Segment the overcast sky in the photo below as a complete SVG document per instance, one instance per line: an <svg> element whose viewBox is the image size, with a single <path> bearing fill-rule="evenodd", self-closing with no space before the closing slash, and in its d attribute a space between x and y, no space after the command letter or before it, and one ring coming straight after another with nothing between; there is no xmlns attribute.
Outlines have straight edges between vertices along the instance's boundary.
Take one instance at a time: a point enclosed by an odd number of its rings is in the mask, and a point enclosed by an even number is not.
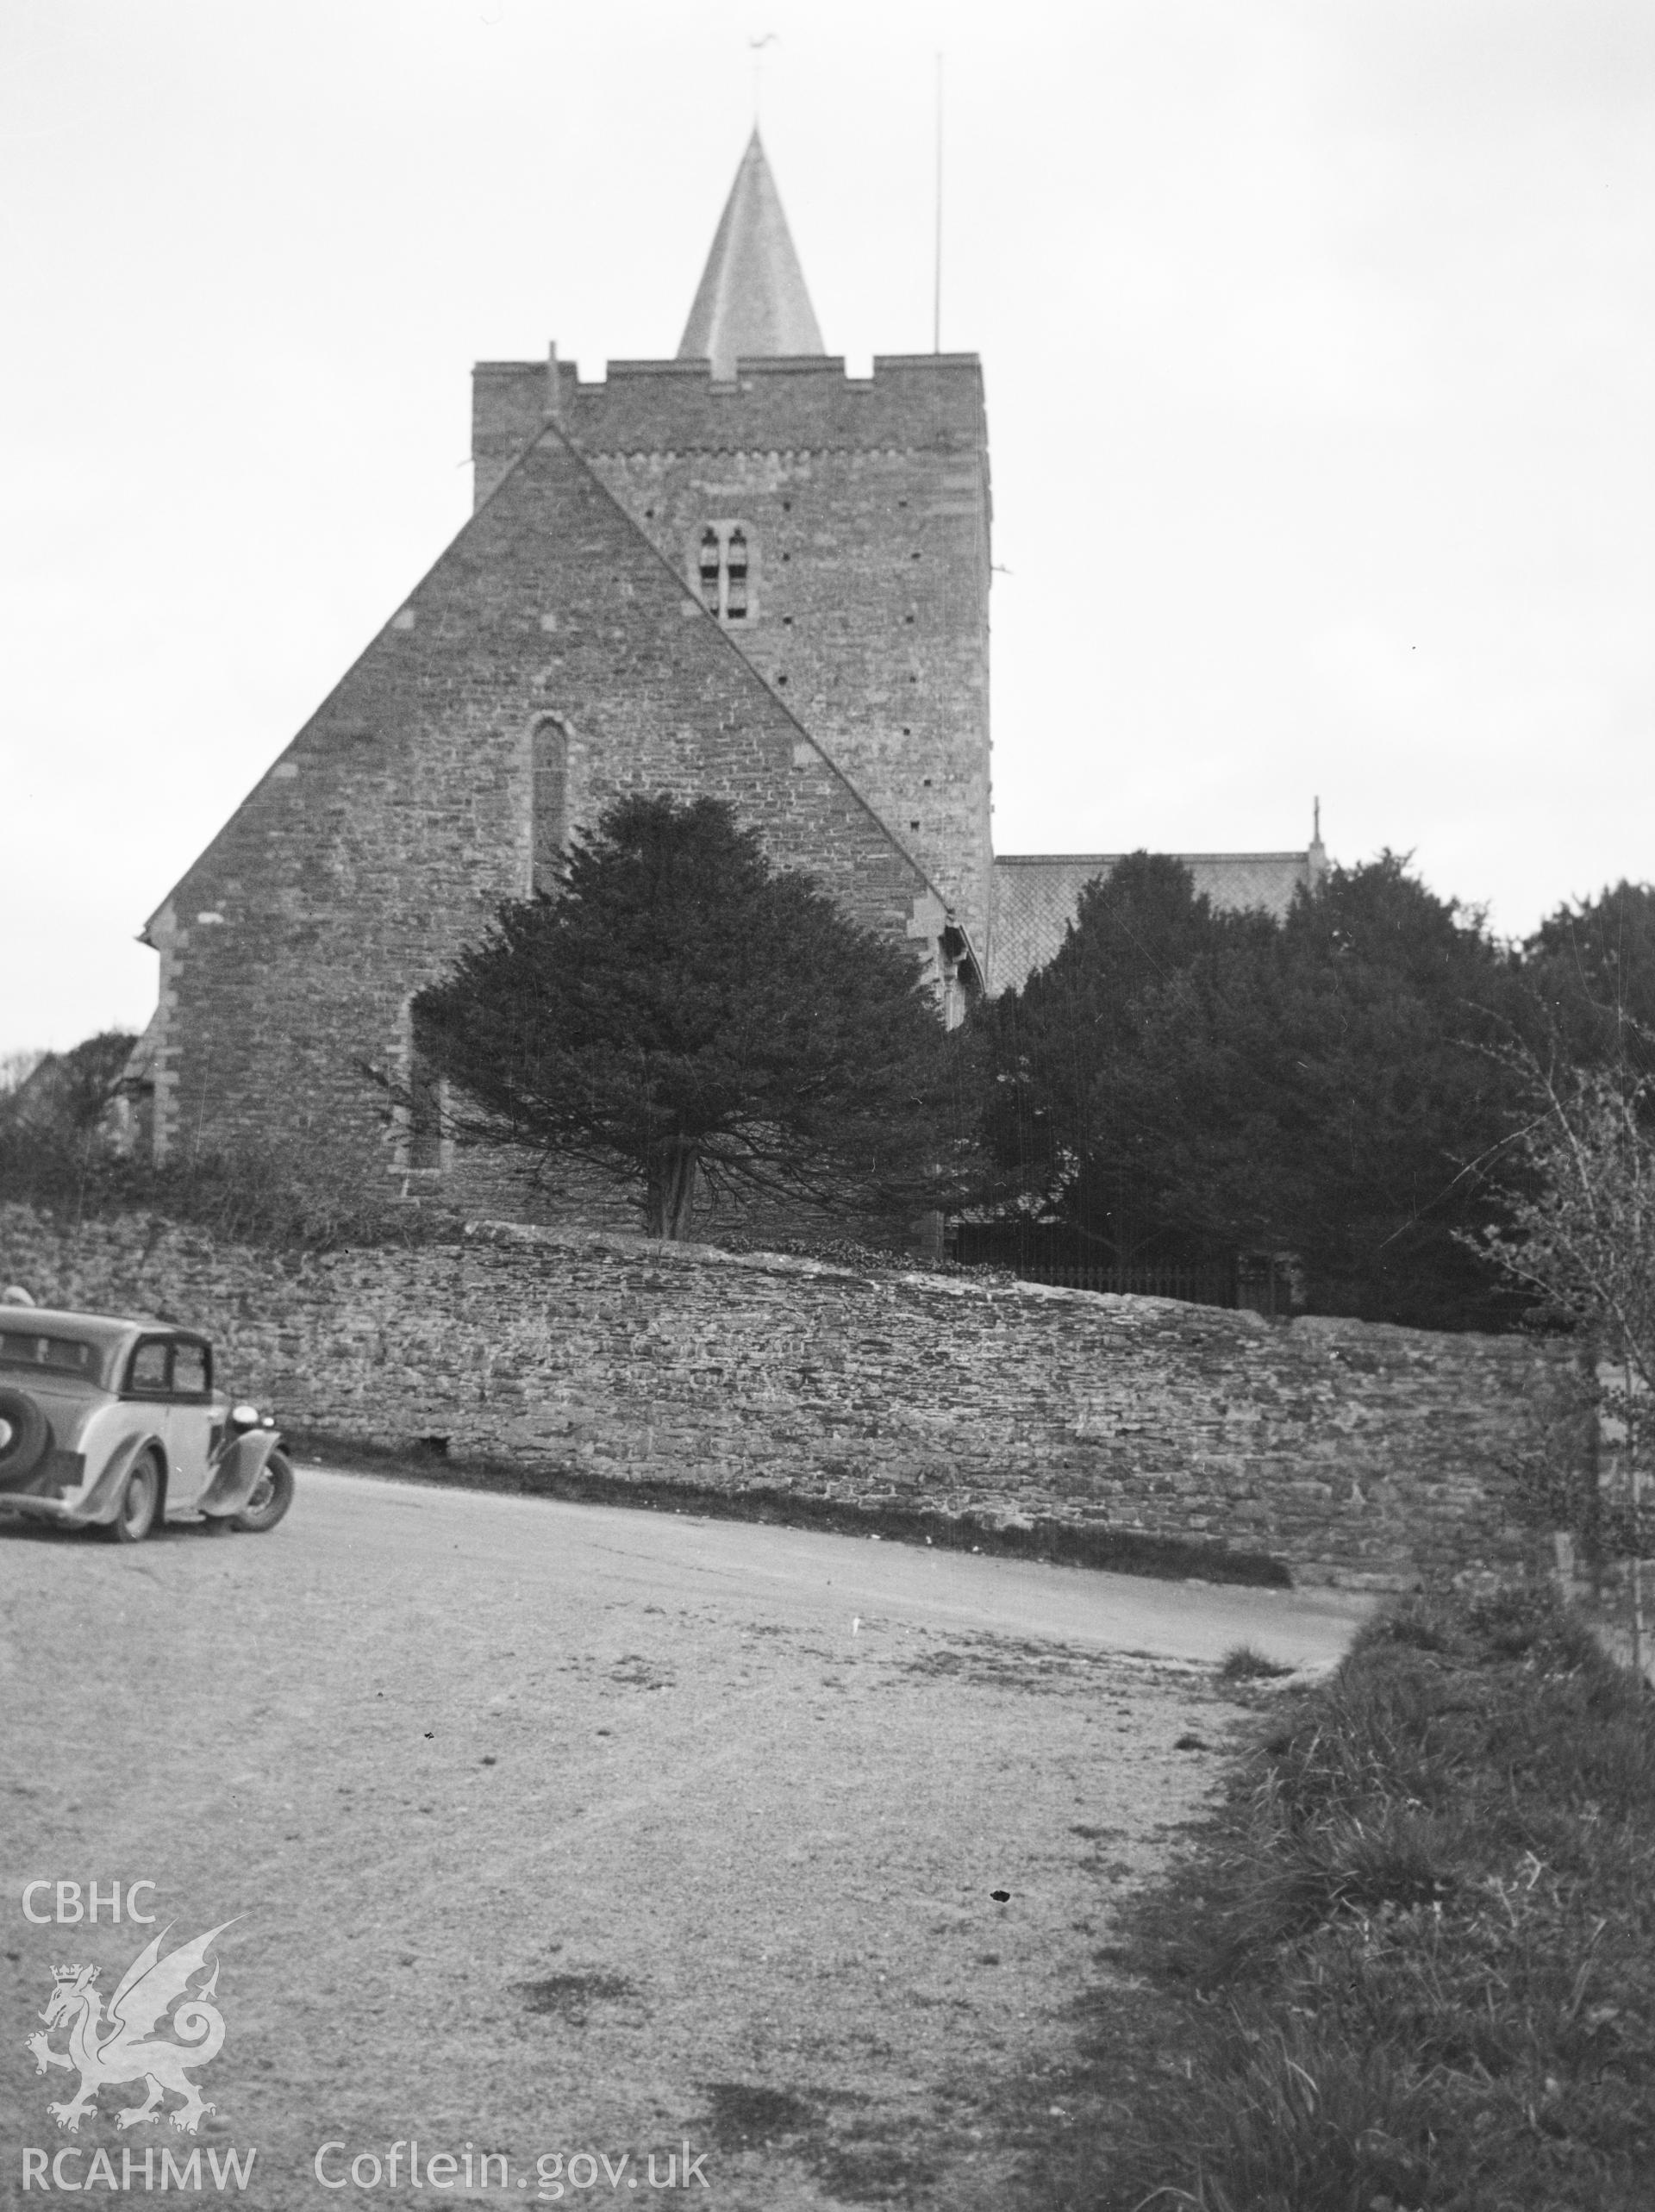
<svg viewBox="0 0 1655 2212"><path fill-rule="evenodd" d="M947 57L942 345L984 359L994 474L996 836L1000 851L1284 849L1307 841L1314 794L1336 859L1407 850L1433 889L1488 905L1505 934L1613 879L1655 876L1655 12L1645 0L1134 0L994 6L888 0L7 0L0 14L0 386L5 493L0 503L0 1053L148 1018L155 963L134 933L465 518L470 364L560 351L596 378L608 358L671 355L753 115L752 38L765 34L762 127L828 346L850 361L930 347L934 54Z"/></svg>

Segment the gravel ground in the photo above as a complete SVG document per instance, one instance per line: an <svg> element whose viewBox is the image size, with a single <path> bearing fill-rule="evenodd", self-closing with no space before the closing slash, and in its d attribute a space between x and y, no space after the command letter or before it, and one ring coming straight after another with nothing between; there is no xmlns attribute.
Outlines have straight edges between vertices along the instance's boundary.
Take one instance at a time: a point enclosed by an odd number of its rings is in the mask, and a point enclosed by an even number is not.
<svg viewBox="0 0 1655 2212"><path fill-rule="evenodd" d="M1216 1695L1207 1661L1243 1635L1296 1664L1330 1663L1363 1609L1359 1601L1176 1586L788 1531L471 1494L305 1470L290 1521L264 1539L176 1528L136 1549L0 1523L7 1899L0 2095L9 2115L0 2184L20 2204L25 2146L113 2155L258 2146L247 2205L431 2206L431 2153L455 2155L451 2196L510 2203L694 2200L738 2212L895 2202L959 2212L1006 2203L1009 2098L1059 2128L1074 2005L1118 1896L1146 1876L1215 1782L1235 1707ZM113 2116L141 2088L107 2088L77 2136L61 2136L45 2109L75 2078L40 2078L23 2049L61 1961L96 1961L107 1994L148 1934L172 1923L167 1946L234 1917L217 1946L226 2041L200 2080L216 2109L193 2139L155 2121L122 2134ZM30 1923L21 1909L27 1881L154 1882L155 1928ZM390 2146L418 2140L422 2187L384 2177Z"/></svg>

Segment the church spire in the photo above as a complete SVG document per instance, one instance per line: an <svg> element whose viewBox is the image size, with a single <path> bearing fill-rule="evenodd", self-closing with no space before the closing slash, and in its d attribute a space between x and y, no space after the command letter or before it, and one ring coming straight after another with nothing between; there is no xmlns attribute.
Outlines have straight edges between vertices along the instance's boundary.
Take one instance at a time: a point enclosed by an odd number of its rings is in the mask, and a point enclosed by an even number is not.
<svg viewBox="0 0 1655 2212"><path fill-rule="evenodd" d="M679 359L709 358L716 378L734 378L737 357L822 355L825 350L777 190L755 126L722 214L678 350Z"/></svg>

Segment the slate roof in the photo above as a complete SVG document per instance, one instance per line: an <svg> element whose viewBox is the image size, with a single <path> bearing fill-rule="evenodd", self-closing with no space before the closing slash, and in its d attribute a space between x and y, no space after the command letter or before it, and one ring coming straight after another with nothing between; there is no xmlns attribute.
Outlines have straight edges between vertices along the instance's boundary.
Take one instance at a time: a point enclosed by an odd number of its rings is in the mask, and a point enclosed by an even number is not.
<svg viewBox="0 0 1655 2212"><path fill-rule="evenodd" d="M1109 874L1123 856L1119 854L996 855L993 865L987 987L991 995L1023 985L1031 972L1048 961L1060 947L1085 884ZM1278 916L1285 914L1299 885L1313 883L1326 865L1320 845L1298 852L1176 855L1190 872L1197 893L1205 893L1215 906L1232 910L1262 909Z"/></svg>
<svg viewBox="0 0 1655 2212"><path fill-rule="evenodd" d="M738 357L792 358L824 356L824 346L774 181L755 127L726 203L678 350L679 360L710 359L715 378L734 379Z"/></svg>

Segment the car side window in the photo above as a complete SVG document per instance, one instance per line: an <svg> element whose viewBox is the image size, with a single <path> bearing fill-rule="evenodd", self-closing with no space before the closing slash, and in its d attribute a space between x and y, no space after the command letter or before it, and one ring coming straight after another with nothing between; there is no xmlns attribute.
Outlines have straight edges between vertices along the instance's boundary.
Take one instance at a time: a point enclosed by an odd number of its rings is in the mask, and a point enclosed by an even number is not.
<svg viewBox="0 0 1655 2212"><path fill-rule="evenodd" d="M140 1341L132 1356L127 1386L129 1391L148 1395L166 1395L168 1384L168 1358L172 1347L163 1339Z"/></svg>
<svg viewBox="0 0 1655 2212"><path fill-rule="evenodd" d="M178 1342L173 1347L172 1394L179 1397L201 1397L207 1396L210 1384L210 1365L207 1347L187 1342Z"/></svg>

